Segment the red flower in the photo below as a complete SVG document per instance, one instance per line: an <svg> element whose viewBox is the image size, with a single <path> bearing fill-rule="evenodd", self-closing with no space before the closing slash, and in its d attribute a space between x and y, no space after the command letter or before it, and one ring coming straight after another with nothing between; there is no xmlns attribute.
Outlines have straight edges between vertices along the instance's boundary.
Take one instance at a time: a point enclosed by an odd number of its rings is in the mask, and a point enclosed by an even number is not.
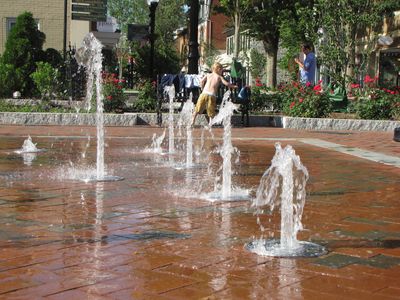
<svg viewBox="0 0 400 300"><path fill-rule="evenodd" d="M364 79L364 83L372 83L378 78L376 77L372 78L368 75L366 75Z"/></svg>
<svg viewBox="0 0 400 300"><path fill-rule="evenodd" d="M291 109L295 106L295 102L293 101L290 105L290 109Z"/></svg>
<svg viewBox="0 0 400 300"><path fill-rule="evenodd" d="M300 98L299 101L299 103L302 103L304 99L302 98Z"/></svg>
<svg viewBox="0 0 400 300"><path fill-rule="evenodd" d="M310 81L309 83L308 81L306 84L307 87L310 87L311 85Z"/></svg>
<svg viewBox="0 0 400 300"><path fill-rule="evenodd" d="M112 100L112 96L110 95L108 96L107 97L108 100Z"/></svg>
<svg viewBox="0 0 400 300"><path fill-rule="evenodd" d="M320 84L319 84L315 86L314 86L313 90L317 93L321 92L322 88Z"/></svg>
<svg viewBox="0 0 400 300"><path fill-rule="evenodd" d="M352 83L351 86L351 88L360 88L360 84Z"/></svg>

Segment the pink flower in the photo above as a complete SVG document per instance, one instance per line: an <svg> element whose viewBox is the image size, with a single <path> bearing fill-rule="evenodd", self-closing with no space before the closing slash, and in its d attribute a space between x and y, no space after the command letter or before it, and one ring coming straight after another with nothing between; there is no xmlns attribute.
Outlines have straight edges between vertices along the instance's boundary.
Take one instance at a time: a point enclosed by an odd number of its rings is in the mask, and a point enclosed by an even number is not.
<svg viewBox="0 0 400 300"><path fill-rule="evenodd" d="M351 88L360 88L360 84L352 83L351 86Z"/></svg>
<svg viewBox="0 0 400 300"><path fill-rule="evenodd" d="M307 87L310 87L311 85L310 81L309 83L308 81L306 84Z"/></svg>
<svg viewBox="0 0 400 300"><path fill-rule="evenodd" d="M304 99L302 98L300 98L299 101L299 103L302 103Z"/></svg>

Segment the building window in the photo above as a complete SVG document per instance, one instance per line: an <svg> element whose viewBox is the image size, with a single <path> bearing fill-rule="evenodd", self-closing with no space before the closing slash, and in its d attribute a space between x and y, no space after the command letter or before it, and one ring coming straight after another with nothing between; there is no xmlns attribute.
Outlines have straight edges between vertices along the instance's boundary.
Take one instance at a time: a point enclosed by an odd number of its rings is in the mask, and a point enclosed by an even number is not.
<svg viewBox="0 0 400 300"><path fill-rule="evenodd" d="M379 86L381 87L392 88L400 85L400 51L397 49L393 49L389 50L380 52L379 71Z"/></svg>
<svg viewBox="0 0 400 300"><path fill-rule="evenodd" d="M17 18L15 17L7 17L6 20L6 33L7 37L13 27L17 24L16 23ZM35 21L37 25L38 30L40 30L40 24L39 19L35 19Z"/></svg>
<svg viewBox="0 0 400 300"><path fill-rule="evenodd" d="M240 33L239 48L239 53L240 51L244 52L247 52L250 48L252 40L249 35L249 30L245 30L247 31L243 31ZM226 42L226 51L228 55L232 55L234 50L234 35L227 37Z"/></svg>
<svg viewBox="0 0 400 300"><path fill-rule="evenodd" d="M10 33L11 29L15 26L16 22L16 18L8 17L10 18L6 18L6 28L7 32L6 30L7 36Z"/></svg>

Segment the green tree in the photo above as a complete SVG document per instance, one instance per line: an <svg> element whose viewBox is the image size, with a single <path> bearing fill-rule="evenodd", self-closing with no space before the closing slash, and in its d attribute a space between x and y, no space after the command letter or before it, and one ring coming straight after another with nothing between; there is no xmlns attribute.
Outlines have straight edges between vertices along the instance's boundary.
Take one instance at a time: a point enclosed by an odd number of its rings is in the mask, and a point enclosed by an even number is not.
<svg viewBox="0 0 400 300"><path fill-rule="evenodd" d="M155 74L179 72L179 58L175 49L174 40L174 31L180 27L186 25L186 17L184 9L185 0L164 0L159 2L156 12L155 23L155 51L154 58ZM116 17L122 28L123 33L127 32L127 24L134 23L149 24L149 8L146 1L142 0L109 0L109 10L111 15ZM149 45L142 45L134 41L131 45L132 56L136 59L135 71L139 77L148 77L150 74L149 68L150 56ZM133 15L127 13L127 12L136 7L137 9Z"/></svg>
<svg viewBox="0 0 400 300"><path fill-rule="evenodd" d="M154 55L154 74L173 73L178 73L180 69L179 62L179 58L175 49L171 47L156 47ZM140 81L144 78L150 78L151 74L149 67L150 63L150 45L141 45L138 43L134 43L132 49L132 55L135 59L136 62L134 68L134 72L138 78L136 78L136 81Z"/></svg>
<svg viewBox="0 0 400 300"><path fill-rule="evenodd" d="M110 15L116 18L120 27L121 31L126 33L128 24L143 24L148 23L148 19L149 9L146 0L107 0L107 7Z"/></svg>
<svg viewBox="0 0 400 300"><path fill-rule="evenodd" d="M185 0L164 0L159 2L156 13L155 24L155 32L157 37L156 42L156 46L159 47L166 43L169 47L174 41L174 32L179 28L186 25L186 15L184 9Z"/></svg>
<svg viewBox="0 0 400 300"><path fill-rule="evenodd" d="M314 44L316 38L316 34L313 34L310 38L309 33L313 33L318 31L318 28L314 22L313 11L314 1L304 0L297 0L287 9L282 11L280 15L279 29L280 35L280 46L285 50L283 56L279 62L279 66L283 69L288 70L293 79L297 78L298 70L298 65L294 63L294 58L299 55L301 44L306 42Z"/></svg>
<svg viewBox="0 0 400 300"><path fill-rule="evenodd" d="M45 38L45 34L38 30L37 24L33 17L32 13L26 12L18 16L15 25L11 30L5 45L5 50L0 62L4 64L12 65L17 73L16 77L21 79L16 83L15 88L21 91L22 94L28 96L34 94L35 86L33 81L30 75L36 70L36 62L41 61L44 55L42 49Z"/></svg>
<svg viewBox="0 0 400 300"><path fill-rule="evenodd" d="M280 34L282 42L282 46L288 50L285 63L289 60L291 55L298 52L298 45L302 42L307 41L312 43L316 46L319 63L324 66L323 72L330 76L333 80L345 86L354 79L356 72L367 68L367 58L375 46L377 34L385 16L390 14L400 6L397 0L380 1L366 0L340 0L336 1L324 0L307 1L303 0L297 0L291 10L286 10L281 16ZM361 65L356 66L356 55L362 56Z"/></svg>
<svg viewBox="0 0 400 300"><path fill-rule="evenodd" d="M222 13L230 17L232 23L234 28L234 44L233 57L238 58L240 50L240 35L241 27L243 19L247 17L248 14L251 10L252 1L248 0L219 0L219 6L217 6L213 9L217 12Z"/></svg>
<svg viewBox="0 0 400 300"><path fill-rule="evenodd" d="M270 87L275 87L277 83L277 56L280 38L280 27L282 20L281 16L285 14L282 12L291 10L295 4L295 0L270 0L266 1L260 0L254 0L252 10L248 15L247 19L243 20L243 26L250 30L250 36L254 37L257 40L262 41L267 57L267 85Z"/></svg>

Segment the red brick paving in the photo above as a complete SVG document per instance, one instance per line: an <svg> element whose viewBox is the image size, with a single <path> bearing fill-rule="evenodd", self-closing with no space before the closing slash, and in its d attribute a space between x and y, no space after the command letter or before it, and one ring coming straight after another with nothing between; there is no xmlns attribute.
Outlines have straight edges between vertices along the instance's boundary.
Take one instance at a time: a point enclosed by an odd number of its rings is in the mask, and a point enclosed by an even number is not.
<svg viewBox="0 0 400 300"><path fill-rule="evenodd" d="M299 239L325 243L330 251L325 257L291 259L260 257L247 251L243 246L260 232L248 201L210 203L206 201L182 196L186 179L183 173L163 166L163 158L140 154L136 151L150 145L153 132L161 134L160 128L144 127L123 128L107 127L106 164L115 174L126 177L122 182L88 183L57 179L58 171L95 159L95 127L28 126L1 126L0 133L0 299L296 299L400 299L400 168L381 164L322 148L307 145L295 140L281 142L293 145L310 174L307 190L308 196L303 215L304 231L300 232ZM399 157L400 143L393 142L393 133L371 132L318 132L263 128L233 128L233 137L261 138L313 138ZM233 180L248 188L256 188L274 153L273 140L233 141L241 152L240 164L236 165ZM31 165L24 164L20 156L13 153L28 135L47 151L36 156ZM361 261L343 266L326 264L326 258L337 256ZM81 155L86 146L88 134L93 136L85 159ZM277 234L278 218L274 218L268 230ZM206 149L211 150L221 141L206 141ZM217 155L213 159L214 165L220 163ZM222 130L217 128L213 131L219 136ZM383 257L379 265L373 262Z"/></svg>

